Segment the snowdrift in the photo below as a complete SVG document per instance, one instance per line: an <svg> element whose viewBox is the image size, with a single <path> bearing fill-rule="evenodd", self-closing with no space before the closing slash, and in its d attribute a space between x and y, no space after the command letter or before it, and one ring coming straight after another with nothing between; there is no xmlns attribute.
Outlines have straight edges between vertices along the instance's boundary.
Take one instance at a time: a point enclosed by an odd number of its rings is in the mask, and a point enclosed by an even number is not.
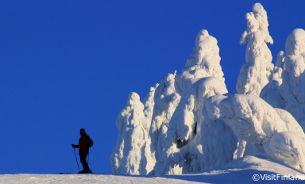
<svg viewBox="0 0 305 184"><path fill-rule="evenodd" d="M241 159L248 155L259 155L265 158L281 161L294 168L305 172L305 137L304 133L305 121L305 93L305 85L303 72L305 68L305 31L301 29L296 29L288 36L285 47L286 53L280 50L275 67L272 63L272 55L266 43L273 43L272 37L269 36L267 14L262 5L257 2L253 7L251 12L246 14L247 27L240 40L241 45L247 43L246 52L246 63L241 68L236 87L238 94L228 94L220 62L219 49L216 38L210 35L207 30L200 30L195 39L195 45L181 73L170 73L151 89L148 95L141 101L139 95L134 92L130 93L126 106L122 109L117 118L116 125L119 131L118 139L111 156L112 172L116 174L151 175L174 174L184 174L204 171L221 167L236 159Z"/></svg>

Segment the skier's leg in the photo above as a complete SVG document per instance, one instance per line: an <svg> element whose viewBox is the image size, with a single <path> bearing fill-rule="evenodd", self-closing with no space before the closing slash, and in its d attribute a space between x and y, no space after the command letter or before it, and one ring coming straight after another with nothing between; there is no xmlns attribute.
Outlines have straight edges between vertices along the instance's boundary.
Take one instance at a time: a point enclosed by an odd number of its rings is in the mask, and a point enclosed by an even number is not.
<svg viewBox="0 0 305 184"><path fill-rule="evenodd" d="M88 153L84 152L82 153L80 153L80 160L83 166L84 171L85 170L89 170L88 163L87 165L86 158Z"/></svg>

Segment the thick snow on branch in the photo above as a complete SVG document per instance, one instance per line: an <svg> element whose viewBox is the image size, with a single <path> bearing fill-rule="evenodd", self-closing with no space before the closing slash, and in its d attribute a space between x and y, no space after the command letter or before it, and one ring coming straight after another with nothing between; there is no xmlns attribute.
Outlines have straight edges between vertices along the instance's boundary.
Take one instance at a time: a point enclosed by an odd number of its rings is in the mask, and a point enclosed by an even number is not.
<svg viewBox="0 0 305 184"><path fill-rule="evenodd" d="M253 7L251 12L246 14L247 24L247 29L242 35L240 40L240 44L244 44L248 42L246 50L246 63L241 68L236 87L238 94L253 94L259 96L263 88L267 85L269 81L269 77L273 68L272 59L272 55L266 43L274 43L270 35L269 36L267 14L263 7L260 3L256 3Z"/></svg>
<svg viewBox="0 0 305 184"><path fill-rule="evenodd" d="M217 95L208 99L206 105L210 118L215 120L220 119L224 120L226 124L230 126L237 137L250 143L256 150L260 154L270 158L282 161L291 166L302 171L305 171L305 135L297 121L285 110L274 108L267 103L262 99L254 95L248 95L228 94L226 95Z"/></svg>

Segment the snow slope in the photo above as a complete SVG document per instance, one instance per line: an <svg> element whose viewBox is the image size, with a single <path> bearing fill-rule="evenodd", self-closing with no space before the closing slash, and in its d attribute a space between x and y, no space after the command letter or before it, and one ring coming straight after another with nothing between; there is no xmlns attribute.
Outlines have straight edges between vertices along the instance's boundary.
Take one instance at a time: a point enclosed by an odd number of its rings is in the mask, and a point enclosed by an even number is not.
<svg viewBox="0 0 305 184"><path fill-rule="evenodd" d="M260 158L252 156L245 156L245 157L237 159L213 170L199 173L180 175L163 175L158 177L150 176L134 176L105 174L59 175L50 175L28 174L0 175L0 183L13 184L31 184L35 183L39 184L52 183L69 183L73 184L82 183L100 183L115 184L120 183L124 184L133 183L159 184L166 183L184 184L201 183L230 183L234 184L255 183L266 183L262 180L268 180L268 183L272 182L281 183L304 183L304 181L298 180L292 177L300 177L300 179L305 179L304 173L302 173L284 164L283 162ZM288 179L282 177L286 175Z"/></svg>
<svg viewBox="0 0 305 184"><path fill-rule="evenodd" d="M50 175L28 174L18 174L16 175L4 175L0 176L0 183L13 184L32 184L36 183L37 184L56 183L75 184L92 183L119 184L117 183L126 184L140 183L153 184L165 184L169 183L182 184L187 182L182 180L176 179L157 177L147 177L127 176L107 174L92 174L88 175L84 174L80 175ZM189 183L196 183L190 181Z"/></svg>

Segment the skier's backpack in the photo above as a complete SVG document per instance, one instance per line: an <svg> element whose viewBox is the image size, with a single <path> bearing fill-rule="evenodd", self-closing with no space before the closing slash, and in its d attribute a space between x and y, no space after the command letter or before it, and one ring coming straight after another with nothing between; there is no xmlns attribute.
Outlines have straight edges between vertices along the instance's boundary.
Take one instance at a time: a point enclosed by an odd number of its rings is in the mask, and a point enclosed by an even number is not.
<svg viewBox="0 0 305 184"><path fill-rule="evenodd" d="M91 138L88 136L89 142L89 147L92 147L93 146L93 142Z"/></svg>

